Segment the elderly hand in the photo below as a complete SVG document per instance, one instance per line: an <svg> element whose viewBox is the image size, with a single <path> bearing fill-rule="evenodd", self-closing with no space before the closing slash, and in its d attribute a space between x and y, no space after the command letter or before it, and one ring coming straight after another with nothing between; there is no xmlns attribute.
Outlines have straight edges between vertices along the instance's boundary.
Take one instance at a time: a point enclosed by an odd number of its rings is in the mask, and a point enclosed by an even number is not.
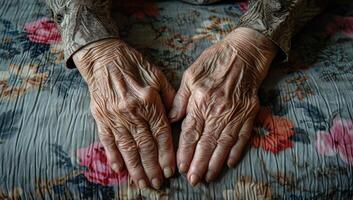
<svg viewBox="0 0 353 200"><path fill-rule="evenodd" d="M141 189L151 185L157 189L161 186L163 179L163 172L165 177L171 177L175 170L175 157L174 153L170 126L165 109L171 106L175 94L174 90L160 70L143 58L141 54L120 40L114 39L107 39L89 45L75 53L73 58L76 65L83 77L87 82L91 98L91 112L97 124L100 140L104 147L109 161L114 171L119 172L125 164L133 180Z"/></svg>
<svg viewBox="0 0 353 200"><path fill-rule="evenodd" d="M251 135L253 122L259 108L259 102L257 94L260 85L267 73L270 64L276 54L276 46L268 39L256 31L246 28L238 28L229 34L225 39L205 50L197 60L184 73L180 88L175 97L172 109L168 116L173 123L184 117L177 155L177 164L180 172L187 173L187 178L191 185L196 185L206 174L206 181L213 181L220 172L226 159L229 166L235 166L240 159L243 152Z"/></svg>

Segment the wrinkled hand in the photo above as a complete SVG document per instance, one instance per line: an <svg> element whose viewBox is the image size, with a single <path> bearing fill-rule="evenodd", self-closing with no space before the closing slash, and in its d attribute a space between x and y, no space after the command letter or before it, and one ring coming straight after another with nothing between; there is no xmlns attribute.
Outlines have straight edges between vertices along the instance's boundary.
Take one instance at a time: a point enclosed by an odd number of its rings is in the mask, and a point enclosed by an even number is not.
<svg viewBox="0 0 353 200"><path fill-rule="evenodd" d="M175 170L175 157L174 153L170 126L165 109L171 106L175 94L174 90L160 70L146 60L135 50L120 40L114 39L109 39L91 44L74 54L74 61L81 74L88 84L91 98L91 111L97 124L100 140L104 147L109 161L114 171L119 172L123 167L125 163L130 175L134 181L141 189L151 185L157 189L161 186L163 179L163 172L165 177L171 177Z"/></svg>
<svg viewBox="0 0 353 200"><path fill-rule="evenodd" d="M191 185L196 185L206 174L206 181L212 181L217 177L227 159L228 166L234 166L239 161L251 135L253 122L259 108L259 102L257 94L258 89L268 70L270 64L276 53L276 47L272 42L256 31L245 28L238 28L228 35L225 39L205 50L197 60L184 73L180 88L175 97L172 110L168 115L172 122L177 121L184 117L177 155L177 164L180 172L187 173L187 178Z"/></svg>

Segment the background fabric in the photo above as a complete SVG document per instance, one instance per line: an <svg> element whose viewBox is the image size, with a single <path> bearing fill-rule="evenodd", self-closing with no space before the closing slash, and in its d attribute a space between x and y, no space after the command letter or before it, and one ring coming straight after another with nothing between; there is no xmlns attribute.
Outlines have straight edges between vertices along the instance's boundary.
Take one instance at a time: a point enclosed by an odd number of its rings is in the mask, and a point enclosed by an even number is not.
<svg viewBox="0 0 353 200"><path fill-rule="evenodd" d="M193 188L188 184L185 176L179 174L166 181L162 190L139 190L131 185L126 170L116 175L109 167L103 150L98 140L96 126L90 113L88 90L78 71L66 69L64 65L61 37L44 3L36 0L1 1L0 17L0 199L226 199L351 199L353 194L353 62L353 4L332 6L324 13L307 25L294 41L289 63L274 64L260 92L261 108L254 130L254 137L244 158L236 169L225 168L220 178L212 184L201 184ZM234 28L239 18L247 8L247 2L237 3L230 1L209 6L197 6L175 1L157 1L129 0L113 5L113 13L123 38L147 56L162 69L176 89L183 72L205 48L218 41ZM180 131L180 123L172 127L176 142Z"/></svg>

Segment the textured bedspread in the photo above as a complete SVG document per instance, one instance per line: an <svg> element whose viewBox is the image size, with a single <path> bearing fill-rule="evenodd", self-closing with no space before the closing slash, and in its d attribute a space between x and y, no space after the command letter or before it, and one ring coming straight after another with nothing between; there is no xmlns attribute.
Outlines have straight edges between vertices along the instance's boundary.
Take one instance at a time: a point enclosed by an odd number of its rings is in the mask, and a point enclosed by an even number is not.
<svg viewBox="0 0 353 200"><path fill-rule="evenodd" d="M141 191L130 185L127 171L115 175L109 167L104 152L97 138L97 130L89 109L88 89L77 70L69 70L64 67L60 34L52 21L48 10L43 2L34 0L1 0L0 7L0 199L225 199L353 199L353 22L353 4L332 6L324 13L309 24L295 39L289 63L274 64L260 92L261 108L247 154L236 169L225 168L217 183L201 184L193 188L188 184L185 176L179 174L168 180L161 191L149 190ZM183 72L207 46L218 41L230 31L247 8L247 4L230 1L210 6L194 6L175 1L148 2L141 0L128 0L114 6L114 17L121 30L121 36L159 65L177 89ZM174 126L173 131L177 142L180 124Z"/></svg>

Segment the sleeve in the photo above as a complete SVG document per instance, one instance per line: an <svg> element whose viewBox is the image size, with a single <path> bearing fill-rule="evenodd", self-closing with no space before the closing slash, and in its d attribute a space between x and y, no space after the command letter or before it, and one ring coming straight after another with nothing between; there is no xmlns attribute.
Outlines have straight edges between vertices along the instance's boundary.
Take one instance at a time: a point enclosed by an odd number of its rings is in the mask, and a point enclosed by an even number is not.
<svg viewBox="0 0 353 200"><path fill-rule="evenodd" d="M241 17L237 27L245 27L253 29L263 34L277 45L280 50L277 59L284 61L288 60L288 53L291 47L291 39L307 22L324 10L329 0L250 0L249 5L249 10Z"/></svg>
<svg viewBox="0 0 353 200"><path fill-rule="evenodd" d="M93 42L108 38L114 38L118 37L118 29L111 16L111 0L45 0L48 6L52 12L54 20L58 25L62 36L62 40L64 47L65 60L68 68L74 68L75 66L72 60L72 55L81 48Z"/></svg>

